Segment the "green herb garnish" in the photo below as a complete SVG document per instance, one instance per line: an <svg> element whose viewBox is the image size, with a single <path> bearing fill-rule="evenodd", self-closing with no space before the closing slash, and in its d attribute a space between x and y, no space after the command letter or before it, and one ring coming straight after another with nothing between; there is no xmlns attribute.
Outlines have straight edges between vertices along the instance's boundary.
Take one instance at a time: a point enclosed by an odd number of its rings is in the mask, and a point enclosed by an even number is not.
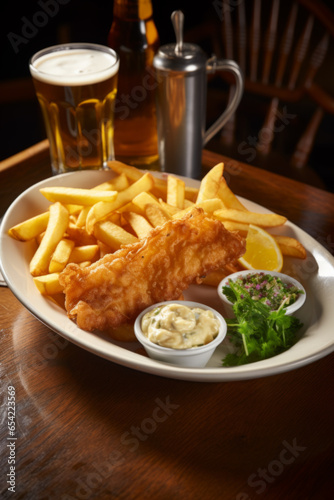
<svg viewBox="0 0 334 500"><path fill-rule="evenodd" d="M299 319L293 316L287 316L284 306L284 300L277 310L272 311L268 305L259 301L254 301L249 294L243 287L236 283L230 282L228 287L223 288L224 294L234 303L233 308L235 318L226 320L228 328L227 333L230 340L236 347L236 352L228 354L223 360L223 366L236 366L254 362L269 358L281 353L293 346L297 339L296 333L303 326Z"/></svg>
<svg viewBox="0 0 334 500"><path fill-rule="evenodd" d="M272 310L276 310L280 307L283 300L284 300L284 308L294 303L303 292L303 291L291 283L284 283L279 277L264 273L265 272L258 272L256 273L249 273L244 275L240 275L235 281L238 285L242 286L244 290L248 292L252 299L258 301L262 302L269 306ZM235 295L232 291L225 287L223 291L232 304L236 299ZM231 279L227 282L230 283Z"/></svg>

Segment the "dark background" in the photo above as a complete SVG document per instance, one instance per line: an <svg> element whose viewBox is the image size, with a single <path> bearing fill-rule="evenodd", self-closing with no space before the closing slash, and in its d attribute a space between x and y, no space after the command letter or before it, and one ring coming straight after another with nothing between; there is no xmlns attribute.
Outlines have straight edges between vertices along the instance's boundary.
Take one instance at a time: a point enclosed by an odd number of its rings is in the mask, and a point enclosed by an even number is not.
<svg viewBox="0 0 334 500"><path fill-rule="evenodd" d="M111 25L113 14L113 0L30 0L24 3L15 1L2 1L1 6L1 62L0 79L2 83L21 78L30 78L28 66L30 57L37 51L45 47L66 41L80 42L107 43L107 36ZM10 102L14 98L8 94L7 88L0 97L1 112L0 133L1 144L0 153L0 160L5 158L45 138L36 98L28 101L22 99L20 103ZM200 0L196 3L189 0L179 0L159 1L153 0L154 17L162 44L174 41L174 36L170 16L174 9L182 9L185 14L185 29L201 22L208 11L212 9L212 3L205 0ZM38 20L43 24L43 16L36 18L36 13L43 11L41 4L48 5L49 1L59 7L58 12L52 16L48 15L48 23L36 29L29 27L28 32L30 38L26 43L18 41L13 42L8 38L9 32L27 39L25 35L29 21ZM28 82L20 87L20 92L29 96L33 89L31 84ZM14 87L10 86L9 93L15 93ZM18 109L23 111L18 119Z"/></svg>
<svg viewBox="0 0 334 500"><path fill-rule="evenodd" d="M28 66L30 57L37 51L47 46L66 41L82 41L106 44L107 37L113 17L113 0L32 0L25 2L1 2L1 56L0 85L2 90L0 94L0 161L32 145L46 137L41 115L30 77ZM185 33L192 33L207 20L218 17L219 1L195 0L153 0L154 19L159 32L161 44L175 41L170 15L175 9L181 9L185 15ZM325 118L318 133L316 146L311 156L310 161L323 181L325 189L334 192L334 168L333 153L334 131L334 115ZM321 76L327 88L333 89L333 54L329 53ZM37 13L43 11L42 4L58 11L48 15L47 23ZM10 33L27 38L25 42L18 42L15 48L8 37ZM32 28L28 24L33 20L39 20L43 26ZM208 119L210 123L210 111L216 107L215 101L208 105ZM326 0L327 6L334 10L333 1ZM220 153L229 155L230 151L221 148ZM282 4L291 5L291 0L282 0ZM214 149L209 142L208 149ZM285 175L290 175L285 171L281 172ZM217 89L214 88L213 96ZM216 117L212 116L211 121Z"/></svg>

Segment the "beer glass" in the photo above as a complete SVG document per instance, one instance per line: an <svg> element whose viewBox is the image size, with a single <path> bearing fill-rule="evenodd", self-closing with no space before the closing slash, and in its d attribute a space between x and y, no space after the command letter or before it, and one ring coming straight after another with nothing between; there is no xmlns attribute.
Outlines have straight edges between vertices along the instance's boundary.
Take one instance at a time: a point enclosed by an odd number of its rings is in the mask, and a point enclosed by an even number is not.
<svg viewBox="0 0 334 500"><path fill-rule="evenodd" d="M105 46L88 43L68 43L49 47L38 52L31 58L29 66L38 99L40 104L49 141L52 173L56 174L86 169L100 169L107 168L107 162L115 159L113 142L114 128L114 106L117 90L117 81L119 66L119 57L116 52Z"/></svg>

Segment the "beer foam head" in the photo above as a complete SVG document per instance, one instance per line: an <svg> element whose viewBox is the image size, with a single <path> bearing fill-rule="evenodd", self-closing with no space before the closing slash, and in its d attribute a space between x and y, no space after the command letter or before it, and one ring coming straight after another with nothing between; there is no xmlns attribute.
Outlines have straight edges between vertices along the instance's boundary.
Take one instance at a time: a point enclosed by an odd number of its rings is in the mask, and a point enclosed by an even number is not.
<svg viewBox="0 0 334 500"><path fill-rule="evenodd" d="M68 49L64 48L50 52L38 54L33 58L30 66L30 70L33 77L41 81L55 85L77 86L98 83L111 77L118 72L119 65L119 61L113 51L90 48L72 48Z"/></svg>

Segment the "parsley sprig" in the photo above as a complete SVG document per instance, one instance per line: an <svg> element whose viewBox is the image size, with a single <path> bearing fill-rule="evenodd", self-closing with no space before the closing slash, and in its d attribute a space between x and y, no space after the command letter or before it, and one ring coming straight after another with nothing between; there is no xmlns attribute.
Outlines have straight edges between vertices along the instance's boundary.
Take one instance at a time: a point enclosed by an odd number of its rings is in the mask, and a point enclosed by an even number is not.
<svg viewBox="0 0 334 500"><path fill-rule="evenodd" d="M254 301L248 292L241 286L234 282L230 282L228 286L223 287L223 292L233 304L233 310L235 317L226 320L228 328L227 335L236 348L236 352L227 354L223 361L223 366L236 366L254 362L269 358L281 353L290 348L296 342L298 330L303 326L299 319L293 316L287 316L283 301L279 308L275 311L271 311L269 306L259 301Z"/></svg>

